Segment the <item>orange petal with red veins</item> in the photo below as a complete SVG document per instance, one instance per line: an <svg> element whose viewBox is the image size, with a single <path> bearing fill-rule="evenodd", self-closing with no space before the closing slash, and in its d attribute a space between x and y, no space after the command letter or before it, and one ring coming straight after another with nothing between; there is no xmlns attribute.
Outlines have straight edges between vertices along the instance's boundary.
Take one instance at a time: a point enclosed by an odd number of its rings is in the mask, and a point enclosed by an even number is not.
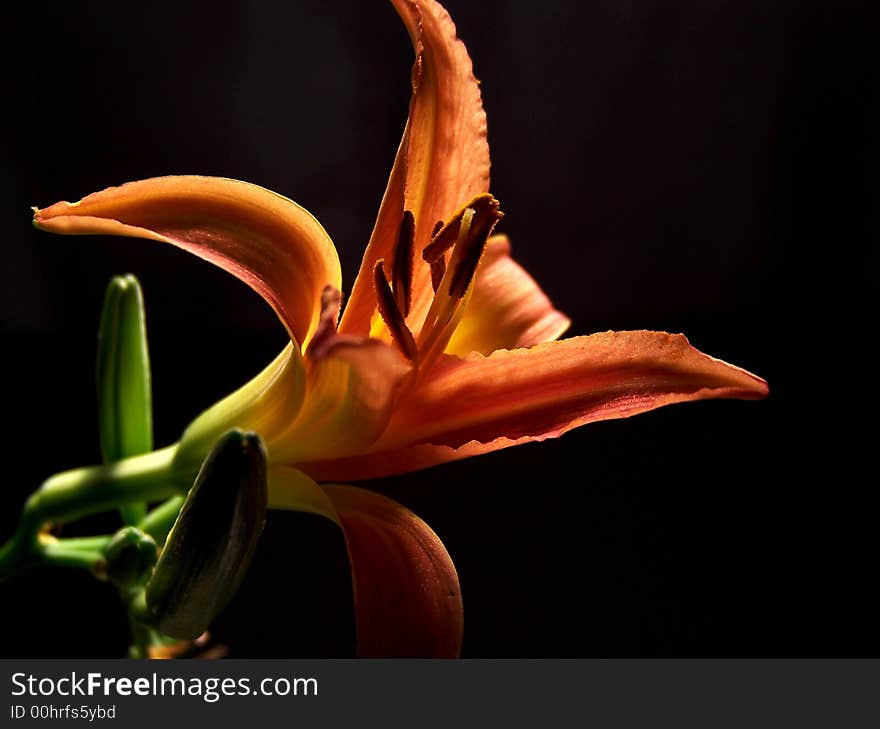
<svg viewBox="0 0 880 729"><path fill-rule="evenodd" d="M292 201L262 187L230 179L196 176L169 176L134 182L92 194L76 203L60 202L35 212L34 225L42 230L65 234L106 234L143 238L169 243L211 262L237 277L256 291L272 306L293 339L304 344L319 323L321 291L328 285L341 289L340 264L332 241L312 215Z"/></svg>
<svg viewBox="0 0 880 729"><path fill-rule="evenodd" d="M445 349L446 353L461 356L476 352L487 355L498 349L524 348L555 340L571 326L569 318L555 309L550 301L531 276L510 257L510 245L505 235L498 235L490 238L476 275L473 291L464 311L463 316Z"/></svg>
<svg viewBox="0 0 880 729"><path fill-rule="evenodd" d="M276 509L287 509L324 516L341 527L347 542L353 582L359 655L371 657L455 657L459 654L462 632L462 607L458 580L454 565L439 538L423 521L399 504L373 492L346 486L321 487L298 469L275 466L268 471L269 507Z"/></svg>
<svg viewBox="0 0 880 729"><path fill-rule="evenodd" d="M463 626L463 611L459 581L453 562L441 541L425 522L400 504L373 492L348 486L329 486L324 489L337 511L345 534L352 567L359 655L363 657L410 658L454 658L460 654Z"/></svg>
<svg viewBox="0 0 880 729"><path fill-rule="evenodd" d="M644 331L602 333L544 344L528 349L496 352L488 358L476 354L463 359L447 356L401 404L386 432L369 455L307 465L310 476L321 479L359 479L405 472L530 441L556 437L573 428L595 421L627 417L673 403L715 398L760 399L768 394L767 382L749 372L699 352L681 335Z"/></svg>
<svg viewBox="0 0 880 729"><path fill-rule="evenodd" d="M434 225L449 218L466 201L489 189L489 152L486 134L486 119L478 83L473 74L471 60L463 43L457 38L454 24L444 8L432 0L392 0L410 35L416 54L412 75L413 94L410 105L409 117L373 233L340 327L342 332L368 334L376 300L371 277L376 261L381 258L391 261L404 210L410 210L415 218L415 266L409 322L417 333L432 298L429 267L421 263L420 254L430 241Z"/></svg>

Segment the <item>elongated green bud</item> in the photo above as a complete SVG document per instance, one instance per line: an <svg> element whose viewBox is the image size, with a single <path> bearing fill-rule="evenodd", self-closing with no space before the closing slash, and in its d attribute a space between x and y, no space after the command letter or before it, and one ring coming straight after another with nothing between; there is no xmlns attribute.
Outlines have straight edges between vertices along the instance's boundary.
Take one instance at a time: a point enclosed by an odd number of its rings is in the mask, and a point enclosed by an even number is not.
<svg viewBox="0 0 880 729"><path fill-rule="evenodd" d="M147 609L156 619L150 622L165 634L182 639L193 639L199 636L233 597L251 562L264 526L267 498L266 452L259 435L234 429L220 438L206 459L168 537L145 594Z"/></svg>
<svg viewBox="0 0 880 729"><path fill-rule="evenodd" d="M153 448L152 403L150 365L146 333L144 306L141 288L136 278L129 274L115 277L109 283L105 297L99 332L97 364L97 388L100 442L104 462L110 462L149 452ZM145 504L136 503L121 507L124 522L136 525L146 514Z"/></svg>

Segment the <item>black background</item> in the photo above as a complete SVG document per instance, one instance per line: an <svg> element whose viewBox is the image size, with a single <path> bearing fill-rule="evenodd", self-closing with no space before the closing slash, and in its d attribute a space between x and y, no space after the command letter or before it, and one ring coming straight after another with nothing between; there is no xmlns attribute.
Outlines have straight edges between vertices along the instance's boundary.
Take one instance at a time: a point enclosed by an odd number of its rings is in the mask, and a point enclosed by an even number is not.
<svg viewBox="0 0 880 729"><path fill-rule="evenodd" d="M733 1L447 2L449 9L473 57L489 120L494 193L502 201L515 254L573 321L572 335L607 329L649 328L685 332L696 347L765 376L772 392L765 402L709 401L588 427L561 438L369 484L416 510L442 537L459 569L465 604L465 656L859 656L880 654L876 596L875 360L868 352L877 328L877 18L870 3ZM171 443L194 414L255 374L283 345L284 333L263 301L232 277L170 248L136 240L53 237L31 230L29 210L127 181L168 173L201 173L250 180L293 198L317 215L337 244L349 288L369 234L406 115L412 52L402 25L384 2L17 3L5 30L2 202L3 463L0 537L10 534L25 496L55 471L99 461L92 387L95 335L103 290L110 275L132 271L144 285L152 350L157 445ZM215 630L239 657L344 655L351 650L352 634L344 550L336 534L317 519L272 513L254 570ZM49 570L0 584L1 656L122 656L127 628L111 589L80 574ZM98 520L66 534L110 526Z"/></svg>

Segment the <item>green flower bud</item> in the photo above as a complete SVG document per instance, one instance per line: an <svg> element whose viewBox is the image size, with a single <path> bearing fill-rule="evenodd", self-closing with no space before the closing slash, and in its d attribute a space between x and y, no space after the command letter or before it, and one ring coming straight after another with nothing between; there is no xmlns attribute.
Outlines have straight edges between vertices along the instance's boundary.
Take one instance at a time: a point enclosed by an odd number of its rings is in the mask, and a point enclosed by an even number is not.
<svg viewBox="0 0 880 729"><path fill-rule="evenodd" d="M96 375L100 441L104 462L110 462L149 452L153 448L152 403L150 362L147 344L143 296L137 279L130 275L114 277L109 283L105 297L99 333ZM120 507L125 523L137 524L146 514L146 504L136 503Z"/></svg>
<svg viewBox="0 0 880 729"><path fill-rule="evenodd" d="M121 529L115 534L105 550L104 557L103 573L108 580L121 587L126 588L141 584L147 580L158 557L157 545L153 538L134 527L129 526Z"/></svg>
<svg viewBox="0 0 880 729"><path fill-rule="evenodd" d="M222 436L206 459L168 537L155 571L146 588L146 607L155 618L154 625L163 633L179 639L193 639L199 636L233 597L251 562L264 525L267 499L266 451L259 436L235 429Z"/></svg>

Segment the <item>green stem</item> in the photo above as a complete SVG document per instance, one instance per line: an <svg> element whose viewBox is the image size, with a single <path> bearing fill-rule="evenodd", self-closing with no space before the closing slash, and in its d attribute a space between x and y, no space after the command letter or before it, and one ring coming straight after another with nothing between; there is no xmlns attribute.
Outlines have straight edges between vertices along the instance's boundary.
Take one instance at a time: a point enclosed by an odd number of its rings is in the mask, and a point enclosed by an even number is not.
<svg viewBox="0 0 880 729"><path fill-rule="evenodd" d="M112 535L98 536L88 537L59 539L52 543L62 546L67 550L73 551L100 552L102 553L112 539Z"/></svg>
<svg viewBox="0 0 880 729"><path fill-rule="evenodd" d="M172 468L176 445L157 451L105 465L78 469L61 473L51 477L26 502L18 527L12 537L0 550L0 579L10 576L29 566L40 563L43 549L38 539L39 533L46 523L64 523L86 516L117 508L121 504L162 500L185 491L188 485L179 485Z"/></svg>
<svg viewBox="0 0 880 729"><path fill-rule="evenodd" d="M129 649L129 658L144 659L149 658L149 646L156 644L160 644L159 637L151 627L143 621L142 611L148 612L144 598L144 588L140 587L125 591L121 594L123 601L126 605L132 638L132 643Z"/></svg>
<svg viewBox="0 0 880 729"><path fill-rule="evenodd" d="M37 537L41 524L35 510L36 494L32 494L27 501L16 529L12 536L0 550L0 580L11 577L20 572L40 563L40 552L37 542Z"/></svg>
<svg viewBox="0 0 880 729"><path fill-rule="evenodd" d="M104 465L78 469L58 474L48 479L34 495L37 502L31 506L43 520L58 523L65 523L85 516L110 510L122 504L161 500L178 493L183 490L174 484L171 468L176 448L172 447Z"/></svg>
<svg viewBox="0 0 880 729"><path fill-rule="evenodd" d="M121 505L119 509L123 522L127 525L131 525L135 526L143 519L147 512L147 508L146 504L142 502Z"/></svg>
<svg viewBox="0 0 880 729"><path fill-rule="evenodd" d="M145 626L129 615L129 624L132 637L132 643L129 649L128 657L136 659L145 659L149 658L149 647L152 642L150 629Z"/></svg>
<svg viewBox="0 0 880 729"><path fill-rule="evenodd" d="M154 509L142 519L138 526L141 531L152 536L158 545L162 546L173 525L186 498L182 495L176 495Z"/></svg>
<svg viewBox="0 0 880 729"><path fill-rule="evenodd" d="M60 542L54 541L43 544L41 558L43 564L54 566L79 568L92 571L98 563L103 560L103 553L99 551L88 551L80 549L72 549Z"/></svg>

